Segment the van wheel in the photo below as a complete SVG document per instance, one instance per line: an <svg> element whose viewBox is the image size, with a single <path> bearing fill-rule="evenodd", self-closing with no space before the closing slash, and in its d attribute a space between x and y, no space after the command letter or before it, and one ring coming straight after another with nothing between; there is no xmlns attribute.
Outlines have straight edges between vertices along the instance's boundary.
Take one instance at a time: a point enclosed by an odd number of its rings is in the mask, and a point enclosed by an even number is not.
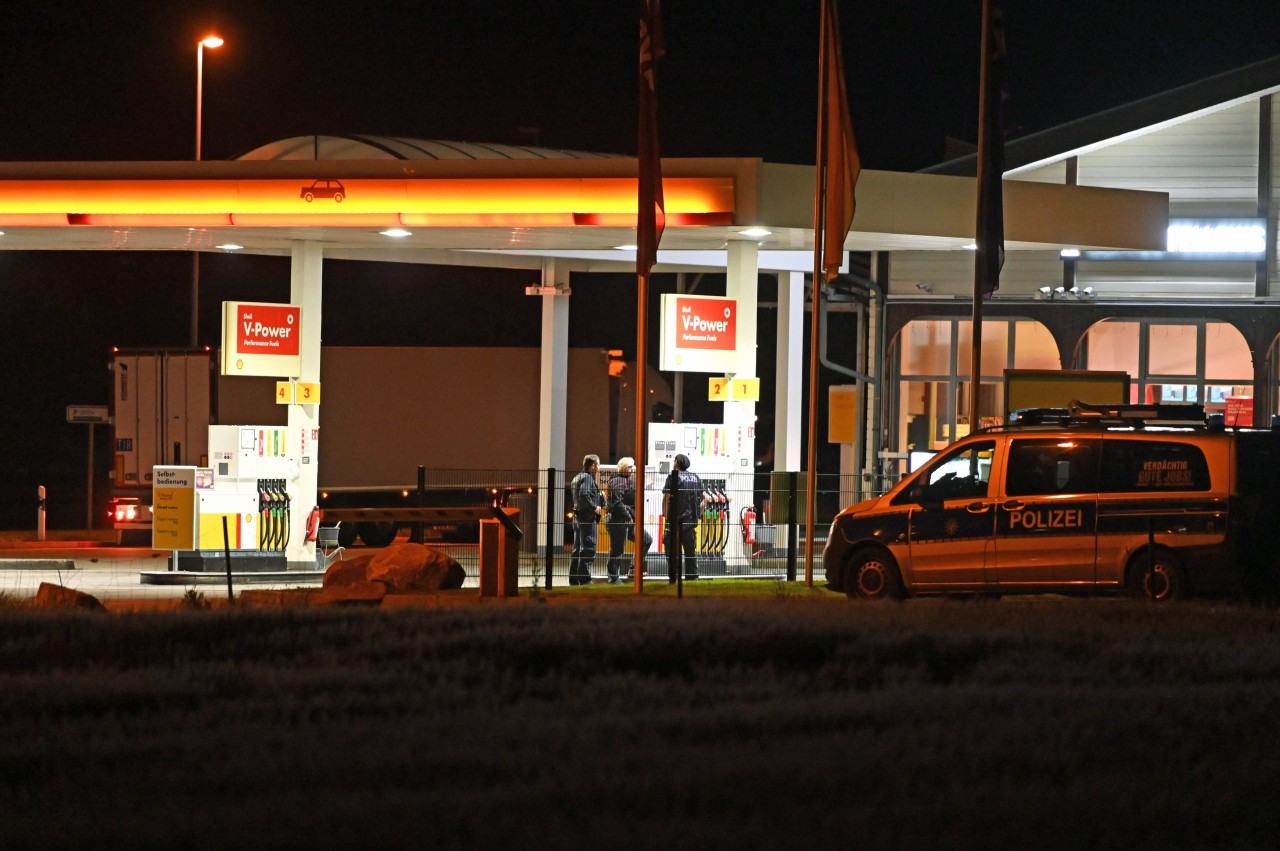
<svg viewBox="0 0 1280 851"><path fill-rule="evenodd" d="M847 596L851 599L855 598L867 600L900 600L904 595L900 572L891 554L882 548L874 547L859 551L850 561L846 575Z"/></svg>
<svg viewBox="0 0 1280 851"><path fill-rule="evenodd" d="M398 532L397 524L393 522L361 522L356 524L359 536L368 547L386 547L393 543Z"/></svg>
<svg viewBox="0 0 1280 851"><path fill-rule="evenodd" d="M1131 596L1154 603L1162 603L1182 599L1187 595L1182 567L1172 552L1164 548L1158 547L1153 550L1138 554L1131 563L1128 573L1127 588Z"/></svg>

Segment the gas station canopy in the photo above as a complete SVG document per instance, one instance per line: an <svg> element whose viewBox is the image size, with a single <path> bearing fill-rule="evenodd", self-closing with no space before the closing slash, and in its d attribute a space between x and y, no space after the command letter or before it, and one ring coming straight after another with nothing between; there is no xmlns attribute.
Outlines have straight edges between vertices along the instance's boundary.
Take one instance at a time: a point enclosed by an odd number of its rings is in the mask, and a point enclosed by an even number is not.
<svg viewBox="0 0 1280 851"><path fill-rule="evenodd" d="M298 241L318 242L327 258L519 268L537 267L543 257L557 257L588 271L625 271L634 261L637 160L623 157L569 158L500 159L258 160L169 162L2 163L0 171L0 250L108 250L227 251L286 256ZM812 269L814 168L743 158L662 160L666 221L657 272L723 265L728 242L749 239L759 244L761 270ZM1006 246L1008 250L1061 248L1163 250L1169 199L1161 193L1011 181L1005 183ZM975 191L973 178L863 170L857 185L857 214L845 247L853 251L956 250L974 241Z"/></svg>

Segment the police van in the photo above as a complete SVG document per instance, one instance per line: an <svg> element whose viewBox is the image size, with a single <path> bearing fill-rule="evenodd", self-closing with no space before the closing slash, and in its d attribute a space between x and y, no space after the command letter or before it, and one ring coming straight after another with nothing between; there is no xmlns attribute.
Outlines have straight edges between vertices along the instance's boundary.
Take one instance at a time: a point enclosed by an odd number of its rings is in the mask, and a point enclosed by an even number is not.
<svg viewBox="0 0 1280 851"><path fill-rule="evenodd" d="M928 594L1126 593L1157 603L1194 595L1217 596L1245 593L1256 600L1275 597L1280 559L1280 431L1226 430L1219 415L1206 421L1200 405L1078 406L1015 412L1009 425L982 429L952 444L884 495L846 508L833 521L823 557L829 587L853 598L878 599Z"/></svg>

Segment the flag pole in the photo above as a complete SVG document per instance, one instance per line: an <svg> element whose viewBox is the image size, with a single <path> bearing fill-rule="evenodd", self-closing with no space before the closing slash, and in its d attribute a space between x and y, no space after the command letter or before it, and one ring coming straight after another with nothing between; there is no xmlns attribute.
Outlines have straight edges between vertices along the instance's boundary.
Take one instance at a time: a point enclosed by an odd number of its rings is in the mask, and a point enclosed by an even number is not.
<svg viewBox="0 0 1280 851"><path fill-rule="evenodd" d="M1000 16L999 6L993 10L993 0L983 0L982 6L977 169L977 205L975 229L975 262L971 338L971 383L969 397L969 432L975 431L980 423L982 360L983 302L998 288L1004 250L1002 190L1003 160L1003 143L1000 104L1002 79L996 64L1003 61L1002 22L998 20L993 28L993 16Z"/></svg>
<svg viewBox="0 0 1280 851"><path fill-rule="evenodd" d="M815 179L814 228L814 268L812 282L810 329L808 440L806 460L805 585L811 588L813 581L813 558L814 518L816 507L816 464L819 352L818 348L821 301L821 290L823 285L824 231L826 196L826 169L828 165L827 124L830 120L827 109L828 93L826 42L828 25L827 0L822 0L822 11L819 37L819 98ZM793 504L789 510L794 514L796 508Z"/></svg>
<svg viewBox="0 0 1280 851"><path fill-rule="evenodd" d="M639 0L640 32L639 57L637 221L637 313L635 427L637 470L635 489L633 582L635 593L643 593L644 557L644 500L647 446L647 318L648 284L665 224L665 218L657 116L655 65L664 52L661 25L660 0Z"/></svg>
<svg viewBox="0 0 1280 851"><path fill-rule="evenodd" d="M984 210L980 202L977 206L977 221L975 227L975 267L972 306L971 349L971 383L969 397L969 433L976 431L980 401L983 305L987 285L986 274L986 253L989 248L986 243L983 225ZM979 108L980 118L978 131L977 180L978 194L982 194L982 177L984 173L986 135L988 130L985 119L988 107L987 79L988 75L989 0L982 1L981 39L981 55L979 89Z"/></svg>
<svg viewBox="0 0 1280 851"><path fill-rule="evenodd" d="M645 567L644 538L646 471L647 419L646 415L647 331L648 272L637 274L637 313L635 424L637 469L635 477L634 544L633 584L636 593L642 593Z"/></svg>

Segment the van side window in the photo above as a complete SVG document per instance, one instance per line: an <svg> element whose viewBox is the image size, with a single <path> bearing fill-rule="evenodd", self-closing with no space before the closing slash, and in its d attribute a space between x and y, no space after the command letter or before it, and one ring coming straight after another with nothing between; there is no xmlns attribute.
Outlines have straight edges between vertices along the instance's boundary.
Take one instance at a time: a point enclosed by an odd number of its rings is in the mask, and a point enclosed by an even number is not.
<svg viewBox="0 0 1280 851"><path fill-rule="evenodd" d="M1111 493L1189 490L1193 491L1210 490L1211 484L1207 462L1201 449L1193 444L1171 441L1108 439L1103 441L1101 491Z"/></svg>
<svg viewBox="0 0 1280 851"><path fill-rule="evenodd" d="M1062 494L1096 493L1098 489L1098 477L1099 441L1095 439L1059 438L1014 439L1010 443L1006 476L1005 493L1010 496L1028 496Z"/></svg>
<svg viewBox="0 0 1280 851"><path fill-rule="evenodd" d="M922 502L942 502L950 499L983 497L987 494L995 445L994 441L978 441L958 448L949 453L934 459L923 469L913 485L895 498L894 504Z"/></svg>

